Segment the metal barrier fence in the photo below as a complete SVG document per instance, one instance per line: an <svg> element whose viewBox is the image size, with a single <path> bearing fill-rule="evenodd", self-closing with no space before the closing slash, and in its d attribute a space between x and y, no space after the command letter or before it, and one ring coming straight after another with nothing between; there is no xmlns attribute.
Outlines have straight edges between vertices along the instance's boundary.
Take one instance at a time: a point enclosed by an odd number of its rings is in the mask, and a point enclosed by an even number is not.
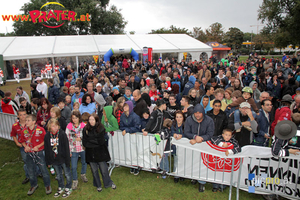
<svg viewBox="0 0 300 200"><path fill-rule="evenodd" d="M11 136L10 138L10 134L13 123L14 124L17 117L15 115L3 113L0 113L0 137L5 139L12 140L13 140Z"/></svg>
<svg viewBox="0 0 300 200"><path fill-rule="evenodd" d="M232 187L236 187L236 199L239 199L239 189L258 194L276 194L291 199L300 199L300 161L299 156L293 156L282 158L276 158L272 156L270 148L263 147L249 146L243 147L241 153L235 155L225 156L224 149L214 146L210 142L200 144L190 145L188 139L183 138L179 141L173 139L171 143L175 146L177 150L165 152L166 141L157 142L154 135L143 136L142 133L130 134L123 136L121 131L115 131L115 136L110 135L109 144L109 149L111 156L111 160L110 175L116 165L159 173L167 171L167 175L225 185L229 185L229 199L232 199ZM155 171L161 168L163 171ZM166 155L168 159L163 159Z"/></svg>

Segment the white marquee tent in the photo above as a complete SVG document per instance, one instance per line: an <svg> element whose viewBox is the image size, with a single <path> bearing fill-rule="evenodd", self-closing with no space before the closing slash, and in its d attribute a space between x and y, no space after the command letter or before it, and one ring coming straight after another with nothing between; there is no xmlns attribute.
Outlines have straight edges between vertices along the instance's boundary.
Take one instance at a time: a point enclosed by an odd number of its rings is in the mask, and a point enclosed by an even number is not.
<svg viewBox="0 0 300 200"><path fill-rule="evenodd" d="M3 55L3 61L9 61L27 59L29 73L29 77L31 74L30 59L52 58L52 62L54 63L54 58L65 57L76 57L77 70L79 65L78 58L80 56L104 55L111 48L116 51L124 49L133 49L138 53L142 55L143 47L152 47L153 51L153 54L160 54L161 58L163 53L174 53L178 55L178 59L183 58L183 53L186 52L190 54L192 60L199 60L202 53L206 53L209 58L211 56L213 49L209 46L185 34L148 34L144 35L102 35L58 36L32 36L10 37L0 37L0 54Z"/></svg>
<svg viewBox="0 0 300 200"><path fill-rule="evenodd" d="M146 35L95 35L73 36L40 36L18 37L0 37L0 54L2 54L4 60L30 59L37 58L55 57L74 56L97 55L103 55L111 48L116 49L133 48L138 53L142 53L143 47L153 47L153 53L179 53L187 52L191 54L193 60L199 60L199 57L202 52L206 52L210 57L212 50L212 48L205 44L185 34L148 34Z"/></svg>

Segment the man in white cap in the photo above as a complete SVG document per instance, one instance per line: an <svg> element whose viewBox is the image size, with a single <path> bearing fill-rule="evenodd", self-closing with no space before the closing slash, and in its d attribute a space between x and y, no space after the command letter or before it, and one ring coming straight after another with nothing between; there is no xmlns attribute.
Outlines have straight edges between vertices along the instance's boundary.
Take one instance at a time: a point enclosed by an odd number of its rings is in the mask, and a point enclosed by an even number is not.
<svg viewBox="0 0 300 200"><path fill-rule="evenodd" d="M258 133L257 129L258 125L252 113L250 104L247 102L242 102L240 105L239 109L240 113L240 121L235 123L234 118L234 114L231 115L229 119L228 126L231 130L236 130L235 138L237 140L241 147L252 144L253 138L253 133ZM240 129L242 131L238 132L236 132Z"/></svg>
<svg viewBox="0 0 300 200"><path fill-rule="evenodd" d="M45 98L47 98L48 88L46 83L44 83L42 79L40 78L42 77L37 77L36 80L37 84L38 82L37 88L36 88L38 92L43 94Z"/></svg>

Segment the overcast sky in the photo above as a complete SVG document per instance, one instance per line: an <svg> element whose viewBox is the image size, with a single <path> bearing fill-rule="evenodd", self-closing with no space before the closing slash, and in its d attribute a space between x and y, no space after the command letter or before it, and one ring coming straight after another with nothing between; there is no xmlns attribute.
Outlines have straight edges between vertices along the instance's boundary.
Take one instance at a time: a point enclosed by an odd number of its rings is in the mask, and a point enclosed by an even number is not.
<svg viewBox="0 0 300 200"><path fill-rule="evenodd" d="M202 29L206 29L213 23L218 22L222 24L226 31L231 27L236 27L240 29L244 32L257 32L257 26L251 27L249 26L260 24L257 20L257 11L263 0L253 0L249 1L241 0L211 0L207 1L197 0L153 0L149 1L133 0L111 0L109 5L116 5L118 9L122 9L121 14L122 12L124 18L128 23L125 30L129 35L129 31L134 31L138 34L147 34L153 29L159 29L163 27L167 28L171 25L182 28L188 28L191 32L193 27L202 27ZM0 15L7 15L20 14L20 9L24 3L29 2L29 0L13 0L9 1L1 1L0 5ZM4 22L1 16L0 23L0 33L4 33L13 31L12 22Z"/></svg>

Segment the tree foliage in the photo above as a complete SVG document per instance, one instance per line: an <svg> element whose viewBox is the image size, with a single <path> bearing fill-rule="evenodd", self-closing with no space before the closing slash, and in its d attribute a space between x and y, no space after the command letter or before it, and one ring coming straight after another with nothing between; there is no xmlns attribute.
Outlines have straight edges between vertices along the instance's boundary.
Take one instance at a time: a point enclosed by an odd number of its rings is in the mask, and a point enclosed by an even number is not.
<svg viewBox="0 0 300 200"><path fill-rule="evenodd" d="M170 29L163 28L165 27L158 29L154 30L150 30L152 31L148 34L186 34L190 35L191 34L189 30L185 28L180 28L172 25L168 28Z"/></svg>
<svg viewBox="0 0 300 200"><path fill-rule="evenodd" d="M99 34L120 34L124 33L124 29L127 23L118 9L113 4L109 9L108 6L109 0L61 0L58 2L66 8L62 8L61 6L52 4L42 8L41 11L60 10L66 10L75 11L77 14L76 19L80 18L81 14L86 16L87 12L90 16L90 20L86 19L83 21L65 21L65 24L58 28L49 28L45 27L42 23L34 23L31 21L15 21L13 25L15 34L18 36L30 36L34 35L38 36L43 35L76 35ZM36 10L40 10L41 6L45 4L48 0L31 0L30 2L23 5L21 9L23 15L29 15L29 11ZM50 20L43 23L48 25L53 26L61 24L63 22L58 22L54 19L50 19Z"/></svg>
<svg viewBox="0 0 300 200"><path fill-rule="evenodd" d="M239 29L235 27L232 27L225 33L223 41L224 42L228 44L226 45L234 49L242 47L241 46L241 45L243 42L244 33Z"/></svg>
<svg viewBox="0 0 300 200"><path fill-rule="evenodd" d="M222 43L223 39L224 31L223 25L221 23L217 22L212 24L211 24L207 30L206 28L206 32L207 40L210 41L215 41L221 43Z"/></svg>
<svg viewBox="0 0 300 200"><path fill-rule="evenodd" d="M204 30L203 31L201 27L193 27L193 32L192 30L191 36L198 40L202 42L207 42L207 37Z"/></svg>
<svg viewBox="0 0 300 200"><path fill-rule="evenodd" d="M289 44L298 45L300 44L300 33L299 35L300 27L300 0L264 0L258 11L258 18L264 23L266 23L265 30L274 35L275 46L282 47L289 45Z"/></svg>

